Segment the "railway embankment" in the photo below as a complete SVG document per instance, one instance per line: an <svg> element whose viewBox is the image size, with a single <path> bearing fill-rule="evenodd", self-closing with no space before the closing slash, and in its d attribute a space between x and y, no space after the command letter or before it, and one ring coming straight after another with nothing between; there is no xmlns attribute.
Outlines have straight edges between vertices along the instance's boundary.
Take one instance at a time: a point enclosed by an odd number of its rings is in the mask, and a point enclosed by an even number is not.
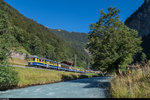
<svg viewBox="0 0 150 100"><path fill-rule="evenodd" d="M14 71L18 72L19 78L19 82L17 86L13 88L21 88L29 86L39 85L48 84L61 82L71 80L86 78L97 77L101 76L100 75L91 73L86 74L80 73L69 72L63 71L49 70L45 70L33 68L27 68L15 67L11 67L11 69L16 70Z"/></svg>

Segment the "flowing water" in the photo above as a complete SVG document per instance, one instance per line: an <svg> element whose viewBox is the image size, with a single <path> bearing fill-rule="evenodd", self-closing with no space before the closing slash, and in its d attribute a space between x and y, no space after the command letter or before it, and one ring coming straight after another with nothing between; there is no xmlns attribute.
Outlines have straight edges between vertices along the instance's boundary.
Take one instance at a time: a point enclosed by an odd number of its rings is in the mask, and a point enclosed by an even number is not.
<svg viewBox="0 0 150 100"><path fill-rule="evenodd" d="M108 98L109 96L108 92L109 88L109 84L112 78L111 76L109 77L96 77L92 78L80 79L69 81L57 83L45 85L41 85L28 87L24 88L17 89L13 89L5 91L0 91L0 98Z"/></svg>

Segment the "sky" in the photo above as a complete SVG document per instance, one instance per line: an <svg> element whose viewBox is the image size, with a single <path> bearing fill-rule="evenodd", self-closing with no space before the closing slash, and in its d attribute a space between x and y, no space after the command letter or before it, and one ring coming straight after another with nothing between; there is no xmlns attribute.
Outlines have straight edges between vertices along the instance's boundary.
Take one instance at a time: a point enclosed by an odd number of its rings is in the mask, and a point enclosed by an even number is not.
<svg viewBox="0 0 150 100"><path fill-rule="evenodd" d="M117 7L121 11L120 14L120 21L124 22L127 18L141 6L144 1L145 0L3 0L6 2L10 5L16 9L22 14L26 17L34 20L43 25L52 29L61 29L66 30L70 32L82 32L87 33L90 31L89 27L91 23L95 23L99 20L100 16L100 15L99 11L102 9L105 11L103 12L107 12L107 8L111 6L113 7Z"/></svg>

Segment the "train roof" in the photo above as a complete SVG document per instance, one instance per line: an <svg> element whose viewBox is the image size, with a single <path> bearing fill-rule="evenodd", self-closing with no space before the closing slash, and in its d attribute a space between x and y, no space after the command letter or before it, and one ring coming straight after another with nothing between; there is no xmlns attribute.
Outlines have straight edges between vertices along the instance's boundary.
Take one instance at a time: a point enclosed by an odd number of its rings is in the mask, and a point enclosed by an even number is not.
<svg viewBox="0 0 150 100"><path fill-rule="evenodd" d="M56 63L58 62L54 61L44 58L33 55L30 55L29 58L38 58L43 60L50 61Z"/></svg>

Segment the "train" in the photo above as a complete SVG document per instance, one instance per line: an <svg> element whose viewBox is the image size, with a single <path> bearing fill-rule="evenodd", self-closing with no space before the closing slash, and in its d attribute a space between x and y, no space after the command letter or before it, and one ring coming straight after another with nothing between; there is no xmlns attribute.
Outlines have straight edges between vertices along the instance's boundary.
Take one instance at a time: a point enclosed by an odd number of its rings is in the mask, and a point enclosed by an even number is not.
<svg viewBox="0 0 150 100"><path fill-rule="evenodd" d="M66 71L80 73L102 73L99 71L88 70L77 68L72 66L66 65L68 64L63 64L59 62L54 61L44 58L42 58L37 56L31 55L28 57L28 66L33 67L39 67L43 68L52 69Z"/></svg>

